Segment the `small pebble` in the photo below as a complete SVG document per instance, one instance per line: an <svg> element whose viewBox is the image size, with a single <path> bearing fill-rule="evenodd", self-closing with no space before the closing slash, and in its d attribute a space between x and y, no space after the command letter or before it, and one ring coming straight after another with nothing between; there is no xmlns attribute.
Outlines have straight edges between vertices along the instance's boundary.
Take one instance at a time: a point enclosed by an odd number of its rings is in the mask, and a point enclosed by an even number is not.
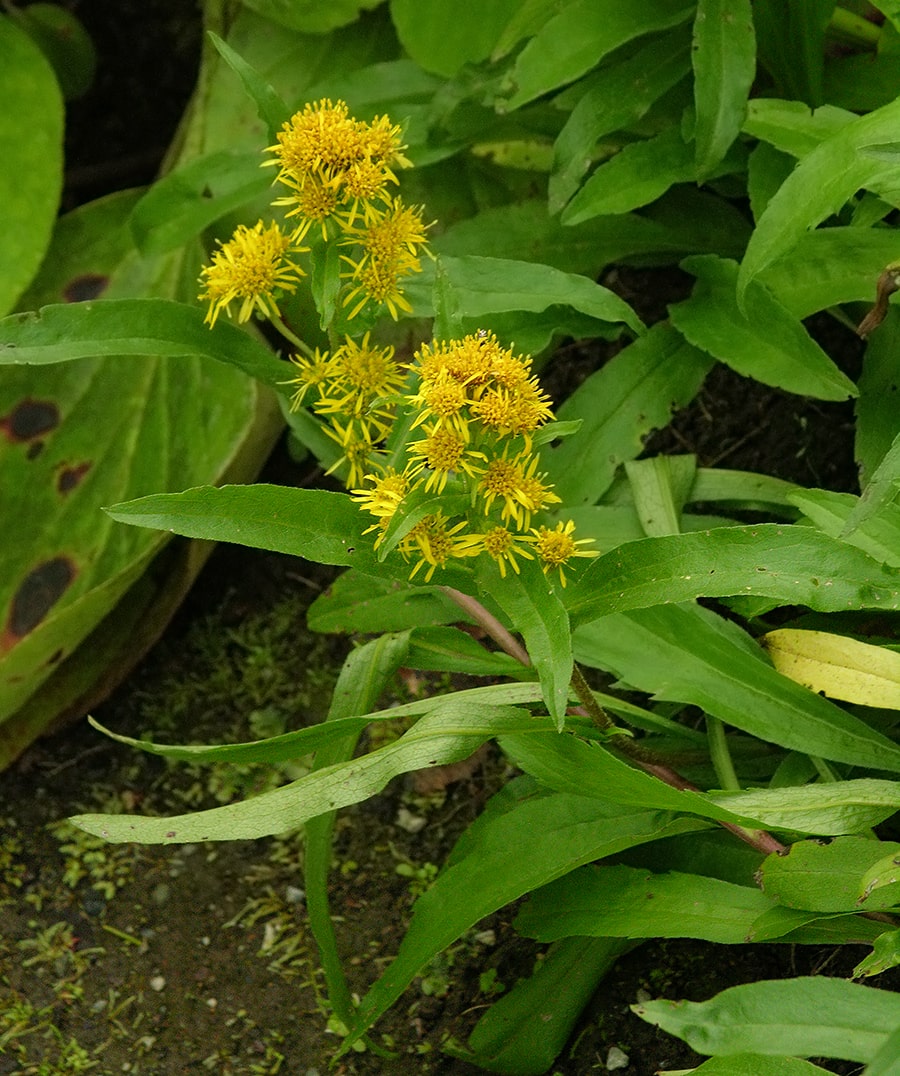
<svg viewBox="0 0 900 1076"><path fill-rule="evenodd" d="M410 834L414 834L419 832L424 828L427 823L427 819L423 816L416 815L410 812L406 807L402 806L398 809L395 821L398 826Z"/></svg>
<svg viewBox="0 0 900 1076"><path fill-rule="evenodd" d="M305 902L305 890L299 887L288 885L285 891L285 899L288 904L298 905Z"/></svg>
<svg viewBox="0 0 900 1076"><path fill-rule="evenodd" d="M149 985L154 991L159 992L165 988L166 982L165 978L161 975L156 975L150 979Z"/></svg>
<svg viewBox="0 0 900 1076"><path fill-rule="evenodd" d="M613 1046L609 1050L606 1061L606 1070L613 1071L626 1068L629 1064L629 1059L627 1054L617 1047Z"/></svg>
<svg viewBox="0 0 900 1076"><path fill-rule="evenodd" d="M496 944L496 933L492 928L477 932L474 936L475 941L482 945L488 946L492 946Z"/></svg>

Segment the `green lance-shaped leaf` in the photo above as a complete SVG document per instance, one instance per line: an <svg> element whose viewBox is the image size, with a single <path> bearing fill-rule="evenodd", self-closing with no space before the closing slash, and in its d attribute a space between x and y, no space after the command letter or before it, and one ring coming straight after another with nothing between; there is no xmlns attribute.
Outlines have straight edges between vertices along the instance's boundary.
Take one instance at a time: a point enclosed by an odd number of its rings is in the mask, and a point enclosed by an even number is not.
<svg viewBox="0 0 900 1076"><path fill-rule="evenodd" d="M202 309L166 299L117 299L43 307L39 312L13 315L0 321L0 365L30 364L39 365L66 362L81 358L111 355L202 356L232 365L283 394L291 371L264 344L222 319L212 328L204 322Z"/></svg>
<svg viewBox="0 0 900 1076"><path fill-rule="evenodd" d="M867 520L894 505L900 493L900 432L895 437L890 447L870 477L862 494L846 522L840 537L845 538Z"/></svg>
<svg viewBox="0 0 900 1076"><path fill-rule="evenodd" d="M307 612L307 624L311 630L324 633L339 632L369 633L400 630L442 624L452 624L469 618L438 586L415 586L396 579L364 574L351 569L343 573L321 594L314 601Z"/></svg>
<svg viewBox="0 0 900 1076"><path fill-rule="evenodd" d="M644 332L643 323L628 304L608 289L579 274L565 273L550 266L523 261L477 256L452 257L445 255L440 262L448 283L456 292L456 312L460 317L478 318L506 311L526 311L541 312L554 305L565 305L600 321L626 324L635 334Z"/></svg>
<svg viewBox="0 0 900 1076"><path fill-rule="evenodd" d="M581 420L579 434L542 453L542 460L558 494L566 505L593 504L607 491L619 466L641 453L647 433L667 425L674 407L685 406L698 391L713 363L711 357L690 345L668 325L659 323L615 356L581 385L560 407L557 416L560 420Z"/></svg>
<svg viewBox="0 0 900 1076"><path fill-rule="evenodd" d="M748 94L756 72L756 48L750 0L699 0L693 26L692 62L694 71L695 125L694 130L696 179L701 182L715 170L738 135L746 113Z"/></svg>
<svg viewBox="0 0 900 1076"><path fill-rule="evenodd" d="M644 116L650 107L690 71L690 41L688 33L678 30L672 34L651 38L634 53L617 62L613 60L599 71L587 76L583 83L584 91L568 118L555 143L553 168L549 183L549 208L551 213L559 212L576 191L582 177L589 167L596 144L605 136L630 127Z"/></svg>
<svg viewBox="0 0 900 1076"><path fill-rule="evenodd" d="M698 1067L691 1070L692 1076L822 1076L828 1071L805 1060L784 1055L768 1056L760 1054L741 1053L723 1057L711 1058Z"/></svg>
<svg viewBox="0 0 900 1076"><path fill-rule="evenodd" d="M631 686L652 693L659 699L692 704L746 732L786 748L876 769L900 770L900 747L858 718L775 672L754 640L733 623L697 605L669 605L607 616L576 630L574 644L576 660L612 671Z"/></svg>
<svg viewBox="0 0 900 1076"><path fill-rule="evenodd" d="M876 608L900 609L900 572L875 561L860 550L805 527L765 524L757 526L719 528L713 531L649 538L623 545L593 561L568 590L567 605L575 626L607 613L698 598L750 594L766 596L785 604L805 605L817 611Z"/></svg>
<svg viewBox="0 0 900 1076"><path fill-rule="evenodd" d="M681 0L647 0L637 8L608 0L575 0L546 22L528 42L518 56L510 78L514 91L507 107L514 109L553 89L571 82L592 68L621 45L647 34L672 28L690 19L694 5Z"/></svg>
<svg viewBox="0 0 900 1076"><path fill-rule="evenodd" d="M895 101L869 114L856 118L805 156L770 201L750 239L740 270L738 282L738 298L742 302L750 282L767 267L789 251L807 231L838 211L857 190L864 188L883 194L900 189L900 166L865 152L867 147L894 140L900 115L900 101Z"/></svg>
<svg viewBox="0 0 900 1076"><path fill-rule="evenodd" d="M670 307L671 321L692 345L705 350L743 375L787 391L828 400L840 400L857 395L856 387L812 339L798 320L758 281L750 281L744 296L744 310L739 309L735 295L738 273L737 263L710 254L686 258L682 266L698 278L691 298Z"/></svg>
<svg viewBox="0 0 900 1076"><path fill-rule="evenodd" d="M863 705L900 710L900 653L847 637L825 632L784 628L767 633L761 639L776 669L784 675L816 692L820 692L830 697Z"/></svg>
<svg viewBox="0 0 900 1076"><path fill-rule="evenodd" d="M511 707L483 707L475 712L451 702L421 720L399 739L364 757L318 769L297 781L251 799L222 807L165 818L96 814L76 815L71 821L80 828L113 843L132 842L162 844L251 839L296 828L308 820L371 797L383 789L389 780L402 773L466 759L482 742L498 734L535 727L546 730L546 720L532 718L527 712Z"/></svg>
<svg viewBox="0 0 900 1076"><path fill-rule="evenodd" d="M392 1005L425 964L480 919L513 900L587 862L648 842L707 824L654 811L625 812L619 807L576 795L530 793L501 814L491 812L467 832L454 853L450 863L427 892L415 903L412 921L396 957L361 1002L357 1016L343 1047L345 1051Z"/></svg>
<svg viewBox="0 0 900 1076"><path fill-rule="evenodd" d="M872 951L863 958L853 971L853 977L859 977L876 975L900 964L900 929L886 931L878 936L874 941ZM900 1049L893 1056L900 1056Z"/></svg>
<svg viewBox="0 0 900 1076"><path fill-rule="evenodd" d="M280 126L289 118L290 112L283 100L270 84L228 44L214 33L209 33L213 44L228 65L241 81L247 94L255 103L259 117L268 128L269 136L273 139Z"/></svg>
<svg viewBox="0 0 900 1076"><path fill-rule="evenodd" d="M744 1052L834 1057L863 1063L871 1061L900 1024L900 995L824 976L772 981L762 981L733 987L702 1003L660 1000L630 1006L643 1019L684 1040L700 1054L725 1055Z"/></svg>
<svg viewBox="0 0 900 1076"><path fill-rule="evenodd" d="M859 499L853 495L823 490L804 490L796 489L788 495L788 500L799 508L819 529L832 538L841 538L848 545L860 549L874 559L894 568L900 568L900 505L890 504L882 508L877 515L866 518L859 526L844 537L843 531Z"/></svg>
<svg viewBox="0 0 900 1076"><path fill-rule="evenodd" d="M3 226L0 230L0 315L10 310L38 269L49 244L57 211L62 182L63 101L59 86L50 65L37 45L11 17L4 15L0 17L0 102L0 203L3 207Z"/></svg>
<svg viewBox="0 0 900 1076"><path fill-rule="evenodd" d="M873 867L883 862L888 853L895 858L900 850L900 844L853 836L842 836L827 844L814 841L804 841L793 843L786 854L768 856L760 868L760 884L766 893L788 907L825 912L881 911L900 902L900 882L894 880L883 886L866 885L863 881Z"/></svg>
<svg viewBox="0 0 900 1076"><path fill-rule="evenodd" d="M445 1048L446 1052L468 1061L483 1070L503 1073L509 1076L541 1076L549 1070L568 1039L583 1009L593 994L597 985L619 956L632 947L632 943L616 938L596 938L578 937L565 939L550 949L530 977L519 982L491 1006L475 1027L468 1041L471 1052Z"/></svg>

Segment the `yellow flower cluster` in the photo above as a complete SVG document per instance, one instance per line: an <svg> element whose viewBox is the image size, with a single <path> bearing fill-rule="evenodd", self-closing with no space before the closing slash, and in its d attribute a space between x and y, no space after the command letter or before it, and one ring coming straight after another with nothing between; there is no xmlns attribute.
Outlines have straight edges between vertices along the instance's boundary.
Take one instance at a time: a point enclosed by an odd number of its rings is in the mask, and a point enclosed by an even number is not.
<svg viewBox="0 0 900 1076"><path fill-rule="evenodd" d="M223 310L230 315L232 302L240 299L238 321L247 321L254 311L268 318L280 318L276 298L281 291L293 291L303 271L292 258L311 249L301 245L314 225L319 228L323 243L335 241L348 252L340 255L347 268L340 276L346 281L342 301L352 319L370 302L385 306L394 319L411 309L402 292L401 281L422 269L418 255L427 243L421 207L407 206L389 188L398 183L395 170L411 166L402 153L401 130L384 115L368 123L351 117L345 102L324 99L308 104L285 123L267 152L274 155L263 164L277 167L276 181L287 188L288 193L275 199L273 205L285 208L286 228L273 223L267 230L261 221L252 229L242 226L212 255L211 264L202 270L200 300L210 304L206 320L212 325Z"/></svg>
<svg viewBox="0 0 900 1076"><path fill-rule="evenodd" d="M533 433L554 415L531 369L530 360L502 347L493 335L482 331L463 339L423 346L406 366L396 362L392 349L371 348L367 336L360 347L349 343L331 355L294 359L299 370L293 406L300 406L313 393L312 408L330 421L329 434L342 445L343 455L336 465L349 463L348 484L362 509L375 516L376 548L407 497L416 491L465 494L468 510L455 518L439 510L418 521L401 539L397 548L413 565L411 578L424 568L426 582L452 559L487 555L494 559L503 577L508 567L518 573L518 559L538 559L545 571L556 569L565 586L564 566L574 557L593 557L598 553L580 548L591 540L574 538L571 520L551 528L531 525L533 516L560 502L541 472L533 446ZM402 471L387 465L380 447L401 415L408 432ZM415 391L403 391L407 377L415 383Z"/></svg>

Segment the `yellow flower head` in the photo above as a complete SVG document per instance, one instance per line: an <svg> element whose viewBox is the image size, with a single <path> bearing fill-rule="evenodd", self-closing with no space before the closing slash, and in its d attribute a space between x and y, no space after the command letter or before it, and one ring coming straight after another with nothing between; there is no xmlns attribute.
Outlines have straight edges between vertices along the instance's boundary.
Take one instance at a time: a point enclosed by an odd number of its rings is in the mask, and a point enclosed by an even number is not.
<svg viewBox="0 0 900 1076"><path fill-rule="evenodd" d="M361 201L364 205L364 216L369 212L371 204L386 200L388 184L398 182L394 168L409 167L410 162L402 155L401 130L384 115L368 123L351 117L345 102L323 99L307 105L282 126L275 144L266 150L274 155L266 164L278 166L277 180L288 186L293 193L275 203L295 206L287 215L300 218L294 238L301 238L315 220L322 224L323 236L327 238L327 219L340 211L344 216L343 227L352 224Z"/></svg>
<svg viewBox="0 0 900 1076"><path fill-rule="evenodd" d="M425 564L429 566L424 578L426 582L431 579L437 567L443 567L450 558L471 556L466 549L465 539L458 534L467 526L465 519L449 527L450 521L440 511L425 518L409 531L398 546L402 554L407 560L416 555L420 557L410 573L411 580Z"/></svg>
<svg viewBox="0 0 900 1076"><path fill-rule="evenodd" d="M421 207L404 206L399 197L386 202L384 209L371 214L360 224L346 228L343 243L360 247L362 253L356 257L341 255L350 269L341 275L350 281L351 287L344 299L345 306L352 306L349 317L354 317L370 301L386 305L393 319L398 319L398 308L411 313L411 308L399 285L404 278L421 270L418 253L427 243L425 232L428 226L423 223Z"/></svg>
<svg viewBox="0 0 900 1076"><path fill-rule="evenodd" d="M593 539L576 539L572 537L575 527L574 522L570 520L564 523L560 521L553 530L546 527L532 528L532 535L530 539L546 574L554 568L558 568L561 585L566 586L566 581L563 568L573 556L591 558L599 556L599 551L578 549L579 546L592 543Z"/></svg>
<svg viewBox="0 0 900 1076"><path fill-rule="evenodd" d="M465 537L462 547L468 555L473 556L484 552L495 560L502 578L505 578L507 565L511 567L517 575L520 570L516 557L521 557L527 560L535 559L525 546L528 541L527 537L510 530L506 526L496 525L479 534L472 534Z"/></svg>
<svg viewBox="0 0 900 1076"><path fill-rule="evenodd" d="M236 299L242 302L237 316L239 322L247 321L255 309L265 317L279 317L275 294L279 290L294 291L303 271L286 255L292 246L291 240L274 222L267 230L260 219L253 228L240 224L231 238L211 255L211 264L201 270L200 283L206 289L198 298L210 304L205 320L212 326L223 309L230 317L230 306ZM293 248L298 254L301 248Z"/></svg>

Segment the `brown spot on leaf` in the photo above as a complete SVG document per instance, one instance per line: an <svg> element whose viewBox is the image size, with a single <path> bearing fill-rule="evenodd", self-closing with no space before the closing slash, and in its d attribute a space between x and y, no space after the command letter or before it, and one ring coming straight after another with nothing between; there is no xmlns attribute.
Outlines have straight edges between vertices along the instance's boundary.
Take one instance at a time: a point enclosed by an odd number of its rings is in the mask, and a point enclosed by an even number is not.
<svg viewBox="0 0 900 1076"><path fill-rule="evenodd" d="M57 556L46 561L31 570L21 583L13 598L6 626L6 637L11 645L35 629L69 587L78 573L71 558Z"/></svg>
<svg viewBox="0 0 900 1076"><path fill-rule="evenodd" d="M61 648L55 651L47 660L46 665L55 665L60 661L64 654L64 650Z"/></svg>
<svg viewBox="0 0 900 1076"><path fill-rule="evenodd" d="M56 428L61 420L58 406L52 401L29 399L21 400L8 414L0 417L0 428L9 441L15 443L33 441Z"/></svg>
<svg viewBox="0 0 900 1076"><path fill-rule="evenodd" d="M63 465L58 469L57 478L57 489L60 494L66 494L78 486L85 475L93 465L91 462L83 462L76 465Z"/></svg>
<svg viewBox="0 0 900 1076"><path fill-rule="evenodd" d="M26 459L29 461L36 459L43 451L45 447L45 443L39 440L31 443L26 451Z"/></svg>
<svg viewBox="0 0 900 1076"><path fill-rule="evenodd" d="M94 273L85 273L73 279L63 290L63 296L66 302L81 302L98 298L105 291L109 284L110 276Z"/></svg>

